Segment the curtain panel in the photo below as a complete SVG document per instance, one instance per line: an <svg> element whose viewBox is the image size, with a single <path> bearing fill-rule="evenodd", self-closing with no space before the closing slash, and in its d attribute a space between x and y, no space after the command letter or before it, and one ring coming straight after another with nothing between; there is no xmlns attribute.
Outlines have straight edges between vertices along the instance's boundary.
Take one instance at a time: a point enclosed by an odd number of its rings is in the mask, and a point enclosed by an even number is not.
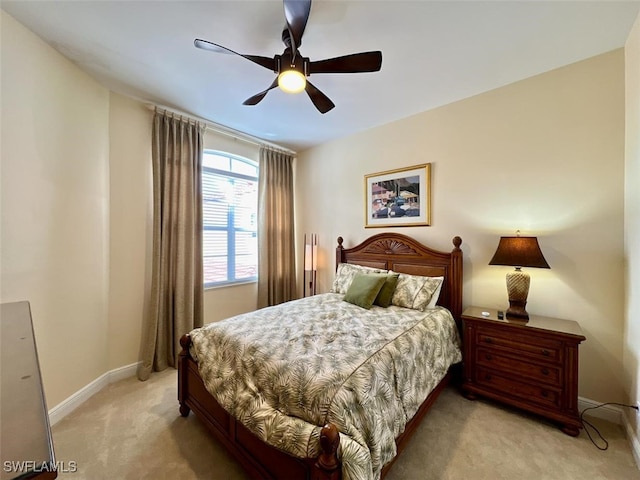
<svg viewBox="0 0 640 480"><path fill-rule="evenodd" d="M204 124L157 109L153 120L152 143L153 183L153 240L151 294L148 317L144 321L141 350L142 362L138 370L139 380L147 380L152 371L161 371L169 366L177 367L180 349L179 340L182 335L203 325L202 208L202 168Z"/></svg>
<svg viewBox="0 0 640 480"><path fill-rule="evenodd" d="M293 179L293 156L267 147L261 147L260 154L258 232L258 308L279 304L296 298L294 218Z"/></svg>

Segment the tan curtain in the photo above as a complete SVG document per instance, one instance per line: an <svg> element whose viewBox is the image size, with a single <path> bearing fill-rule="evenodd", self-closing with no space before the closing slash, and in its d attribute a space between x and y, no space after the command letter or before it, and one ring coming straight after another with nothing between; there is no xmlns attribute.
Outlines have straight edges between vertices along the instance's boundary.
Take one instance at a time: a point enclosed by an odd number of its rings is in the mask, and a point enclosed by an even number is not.
<svg viewBox="0 0 640 480"><path fill-rule="evenodd" d="M259 250L258 285L258 307L260 308L285 302L296 298L295 251L294 236L293 167L293 156L262 146L260 153L258 234Z"/></svg>
<svg viewBox="0 0 640 480"><path fill-rule="evenodd" d="M177 360L180 349L179 340L182 335L203 324L202 215L201 185L204 125L157 109L153 121L152 144L154 215L153 222L153 261L149 315L143 326L141 351L142 363L138 369L139 380L148 380L152 370L160 371L170 366L177 367Z"/></svg>

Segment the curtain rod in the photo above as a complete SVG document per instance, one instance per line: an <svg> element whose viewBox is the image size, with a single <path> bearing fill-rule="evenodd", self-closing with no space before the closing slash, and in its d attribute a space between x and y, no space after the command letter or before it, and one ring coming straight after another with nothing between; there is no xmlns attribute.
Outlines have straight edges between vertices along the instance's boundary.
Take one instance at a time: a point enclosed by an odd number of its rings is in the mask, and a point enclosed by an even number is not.
<svg viewBox="0 0 640 480"><path fill-rule="evenodd" d="M187 114L164 106L147 103L145 105L149 110L153 111L157 108L167 112L182 116L205 124L206 128L217 133L229 136L235 139L240 140L259 146L265 146L280 150L293 155L297 155L297 152L288 148L282 146L259 138L232 128L219 124L203 118Z"/></svg>

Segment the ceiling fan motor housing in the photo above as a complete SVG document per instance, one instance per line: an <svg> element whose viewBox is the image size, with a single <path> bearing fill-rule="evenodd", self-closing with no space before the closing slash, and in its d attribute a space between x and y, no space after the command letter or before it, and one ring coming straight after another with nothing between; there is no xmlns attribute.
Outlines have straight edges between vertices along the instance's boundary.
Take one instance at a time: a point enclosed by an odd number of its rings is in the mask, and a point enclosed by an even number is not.
<svg viewBox="0 0 640 480"><path fill-rule="evenodd" d="M293 60L291 52L288 48L282 55L274 55L276 70L273 71L278 74L286 70L295 70L305 75L305 77L309 76L309 58L297 54Z"/></svg>

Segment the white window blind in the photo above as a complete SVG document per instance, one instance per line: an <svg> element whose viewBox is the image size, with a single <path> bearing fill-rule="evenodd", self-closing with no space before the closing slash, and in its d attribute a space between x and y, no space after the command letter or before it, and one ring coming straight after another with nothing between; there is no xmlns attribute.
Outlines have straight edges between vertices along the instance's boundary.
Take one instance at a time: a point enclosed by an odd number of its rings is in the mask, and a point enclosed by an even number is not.
<svg viewBox="0 0 640 480"><path fill-rule="evenodd" d="M203 157L202 191L203 195L203 268L205 287L241 282L253 281L257 280L257 208L258 162L221 152L205 150Z"/></svg>

